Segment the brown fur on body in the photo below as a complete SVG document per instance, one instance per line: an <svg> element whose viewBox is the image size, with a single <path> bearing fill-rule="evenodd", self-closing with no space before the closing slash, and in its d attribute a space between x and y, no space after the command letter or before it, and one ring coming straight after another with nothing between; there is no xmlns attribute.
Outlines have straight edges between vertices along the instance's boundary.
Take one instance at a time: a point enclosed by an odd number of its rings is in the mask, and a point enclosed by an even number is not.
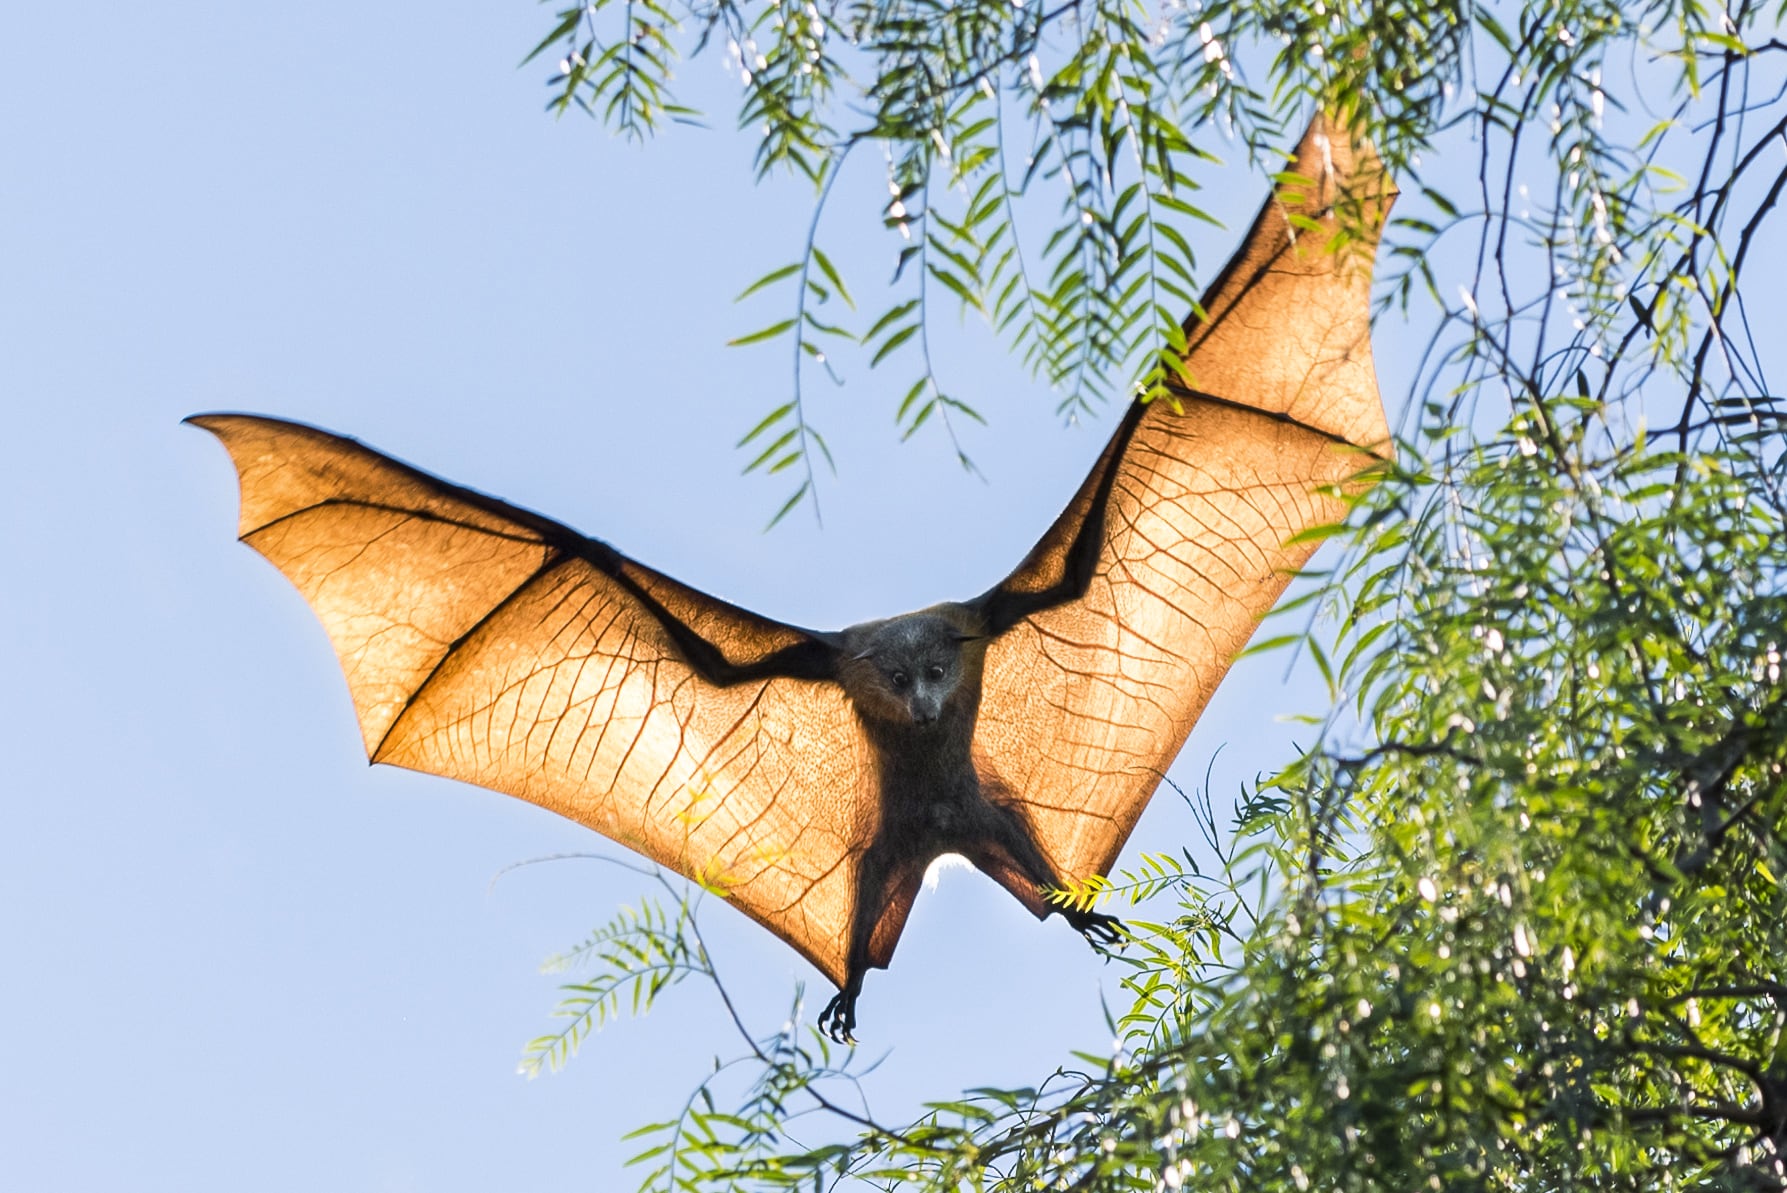
<svg viewBox="0 0 1787 1193"><path fill-rule="evenodd" d="M848 1040L855 1023L855 1005L867 968L886 968L926 869L940 854L958 853L1007 888L1039 919L1059 909L1079 931L1105 939L1114 936L1114 918L1048 905L1042 892L1061 886L1060 879L1036 843L1033 830L1018 806L990 796L974 763L973 743L988 636L981 616L965 605L945 604L905 616L861 624L844 631L838 678L850 700L876 761L880 825L858 864L856 886L859 894L851 927L846 983L819 1016L820 1027L836 1039Z"/></svg>

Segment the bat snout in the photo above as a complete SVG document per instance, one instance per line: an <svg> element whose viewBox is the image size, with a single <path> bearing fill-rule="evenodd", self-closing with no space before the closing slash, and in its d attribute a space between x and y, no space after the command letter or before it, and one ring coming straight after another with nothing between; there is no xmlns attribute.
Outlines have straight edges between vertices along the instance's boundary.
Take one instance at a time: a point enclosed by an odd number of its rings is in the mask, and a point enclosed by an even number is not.
<svg viewBox="0 0 1787 1193"><path fill-rule="evenodd" d="M936 723L941 716L944 700L932 693L919 689L907 703L907 709L913 723L920 727L927 727Z"/></svg>

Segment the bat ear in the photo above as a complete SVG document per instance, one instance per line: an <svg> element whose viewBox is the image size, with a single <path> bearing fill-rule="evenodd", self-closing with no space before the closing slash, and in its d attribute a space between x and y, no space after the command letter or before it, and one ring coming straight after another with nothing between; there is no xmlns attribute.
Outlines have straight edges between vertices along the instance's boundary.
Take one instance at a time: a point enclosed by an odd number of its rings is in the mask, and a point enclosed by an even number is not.
<svg viewBox="0 0 1787 1193"><path fill-rule="evenodd" d="M873 649L866 649L852 656L853 661L870 661L873 657Z"/></svg>

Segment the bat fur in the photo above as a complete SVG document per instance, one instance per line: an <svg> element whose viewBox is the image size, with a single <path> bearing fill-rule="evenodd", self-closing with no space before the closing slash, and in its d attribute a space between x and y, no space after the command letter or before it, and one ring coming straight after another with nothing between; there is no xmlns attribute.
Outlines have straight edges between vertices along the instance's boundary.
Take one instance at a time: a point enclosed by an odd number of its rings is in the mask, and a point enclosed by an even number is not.
<svg viewBox="0 0 1787 1193"><path fill-rule="evenodd" d="M851 927L846 984L819 1014L819 1026L836 1040L850 1041L855 1024L855 1006L867 968L887 966L904 919L883 923L889 908L909 909L929 864L943 853L957 853L1006 886L1040 917L1059 910L1072 926L1095 941L1114 945L1121 935L1115 917L1072 907L1050 907L1039 894L1064 885L1036 843L1022 811L985 793L972 753L986 643L993 635L985 617L968 605L947 604L900 617L870 622L843 630L837 679L848 696L873 751L879 783L880 826L858 864L858 898Z"/></svg>

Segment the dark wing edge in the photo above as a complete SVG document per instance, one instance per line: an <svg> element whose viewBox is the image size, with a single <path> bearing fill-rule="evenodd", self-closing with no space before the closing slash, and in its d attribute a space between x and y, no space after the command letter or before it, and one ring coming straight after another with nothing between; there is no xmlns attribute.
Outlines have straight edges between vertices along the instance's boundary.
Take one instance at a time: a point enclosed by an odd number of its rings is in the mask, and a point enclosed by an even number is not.
<svg viewBox="0 0 1787 1193"><path fill-rule="evenodd" d="M1188 319L1184 374L1161 399L1132 405L1074 498L1016 571L973 602L989 637L976 757L988 786L1026 814L1039 844L1066 881L1106 873L1224 672L1315 546L1288 541L1310 527L1345 516L1339 491L1357 492L1392 450L1370 350L1370 257L1395 192L1374 152L1327 117L1317 116L1242 244L1206 293L1202 314Z"/></svg>
<svg viewBox="0 0 1787 1193"><path fill-rule="evenodd" d="M606 543L522 507L440 478L351 438L294 420L236 412L214 412L191 415L181 421L216 435L237 465L241 491L238 537L245 544L276 521L306 511L298 490L283 487L274 495L250 491L247 453L279 439L306 443L326 455L367 462L433 494L442 507L414 513L451 522L445 509L456 504L476 513L465 525L489 534L550 548L542 571L566 557L579 557L621 585L663 626L704 679L719 686L756 679L780 677L820 680L833 678L834 636L772 620L687 586L628 557ZM324 500L334 504L372 504L343 486Z"/></svg>
<svg viewBox="0 0 1787 1193"><path fill-rule="evenodd" d="M1073 499L1018 567L995 587L967 604L978 614L987 637L997 637L1036 612L1082 597L1101 559L1106 508L1126 450L1149 407L1139 402L1134 402Z"/></svg>
<svg viewBox="0 0 1787 1193"><path fill-rule="evenodd" d="M826 636L764 618L690 588L549 519L437 478L341 436L298 423L241 414L204 414L185 420L219 437L239 471L239 535L291 579L324 624L347 677L369 759L462 780L527 799L579 822L716 891L785 940L835 980L842 978L852 862L869 832L857 795L867 773L848 702L832 679L835 650Z"/></svg>
<svg viewBox="0 0 1787 1193"><path fill-rule="evenodd" d="M1371 362L1368 301L1372 253L1397 190L1368 143L1355 143L1331 117L1317 115L1288 161L1288 174L1257 215L1249 233L1205 292L1202 314L1187 317L1183 377L1168 380L1168 396L1153 400L1182 408L1187 401L1242 409L1360 450L1358 472L1390 457L1392 446ZM983 618L988 636L997 636L1036 611L1081 598L1099 565L1109 496L1131 441L1154 402L1133 401L1075 496L1019 566L995 587L968 603ZM1271 272L1307 278L1315 287L1336 282L1362 286L1355 308L1341 312L1341 353L1364 375L1349 401L1339 411L1322 409L1323 390L1310 393L1306 378L1273 378L1262 388L1254 372L1286 329L1243 324L1238 307ZM1298 246L1299 237L1311 234L1297 223L1324 219L1335 243Z"/></svg>

